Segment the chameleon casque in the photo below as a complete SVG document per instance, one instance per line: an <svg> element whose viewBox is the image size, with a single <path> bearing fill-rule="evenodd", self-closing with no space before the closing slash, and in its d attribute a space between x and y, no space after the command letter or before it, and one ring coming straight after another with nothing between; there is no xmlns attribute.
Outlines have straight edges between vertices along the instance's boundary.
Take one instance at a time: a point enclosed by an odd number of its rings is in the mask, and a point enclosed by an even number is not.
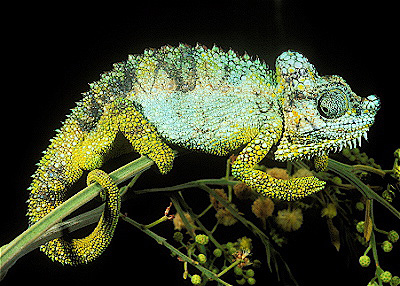
<svg viewBox="0 0 400 286"><path fill-rule="evenodd" d="M118 220L120 205L118 189L107 174L99 170L105 160L120 147L122 141L130 142L130 149L153 160L163 175L172 168L174 154L170 146L176 146L223 156L238 150L239 155L232 165L232 175L267 197L285 200L297 200L323 189L325 183L314 177L306 177L287 180L276 179L253 167L270 152L276 160L282 161L316 157L316 166L323 167L327 160L327 154L341 149L346 145L354 147L368 131L380 106L380 100L373 94L364 99L356 95L340 76L320 76L313 65L300 53L291 51L284 52L277 58L275 73L258 59L252 59L246 54L240 57L232 51L225 52L216 47L209 49L200 45L193 47L182 44L177 47L165 46L159 49L147 49L140 55L129 56L127 61L115 64L113 70L102 74L100 80L90 84L90 88L69 115L45 152L33 176L27 213L31 225L42 218L65 200L66 192L81 176L85 170L89 171L87 183L98 182L104 189L101 194L106 206L101 218L93 232L83 239L55 239L40 247L52 260L66 264L75 265L91 261L100 255L109 244Z"/></svg>

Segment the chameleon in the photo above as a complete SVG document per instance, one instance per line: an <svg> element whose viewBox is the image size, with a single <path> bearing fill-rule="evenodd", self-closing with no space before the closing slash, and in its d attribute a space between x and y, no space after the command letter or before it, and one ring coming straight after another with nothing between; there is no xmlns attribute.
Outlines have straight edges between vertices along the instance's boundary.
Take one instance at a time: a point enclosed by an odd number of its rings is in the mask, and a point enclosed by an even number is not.
<svg viewBox="0 0 400 286"><path fill-rule="evenodd" d="M106 173L99 169L106 160L121 153L134 151L153 160L162 175L172 169L174 158L173 148L182 148L222 156L238 154L231 167L232 175L261 194L271 198L290 201L298 200L322 190L326 183L313 176L283 180L275 178L253 167L268 155L279 161L289 161L315 158L316 167L323 168L326 164L329 152L338 152L345 146L354 147L361 142L362 135L366 138L381 103L376 94L363 98L355 94L343 78L336 75L320 76L315 68L302 53L288 50L277 57L275 71L257 57L253 58L246 54L238 55L232 50L224 51L216 46L209 48L198 44L194 46L181 44L177 46L165 46L158 49L146 49L142 54L130 55L126 61L116 63L111 71L103 73L98 81L89 84L89 89L73 109L44 152L30 184L27 215L31 226L65 201L67 191L86 171L88 183L98 182L102 187L101 196L106 203L103 214L94 230L86 237L78 239L57 238L41 246L41 250L54 261L70 265L84 264L96 259L110 243L117 223L121 204L117 187Z"/></svg>

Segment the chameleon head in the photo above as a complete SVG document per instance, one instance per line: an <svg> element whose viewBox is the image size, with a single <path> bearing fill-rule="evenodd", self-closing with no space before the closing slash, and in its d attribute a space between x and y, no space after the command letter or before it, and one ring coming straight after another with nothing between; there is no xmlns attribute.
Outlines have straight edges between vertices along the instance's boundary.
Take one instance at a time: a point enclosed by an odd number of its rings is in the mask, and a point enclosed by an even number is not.
<svg viewBox="0 0 400 286"><path fill-rule="evenodd" d="M281 54L278 58L276 63L278 84L277 89L278 94L282 94L282 106L284 121L284 132L275 154L275 158L279 160L288 160L306 158L325 154L331 152L336 152L347 146L353 148L361 144L361 137L367 138L367 132L374 121L375 116L380 107L380 101L377 96L371 95L366 98L362 98L356 95L342 78L338 76L319 76L314 66L302 55L296 52L287 51Z"/></svg>

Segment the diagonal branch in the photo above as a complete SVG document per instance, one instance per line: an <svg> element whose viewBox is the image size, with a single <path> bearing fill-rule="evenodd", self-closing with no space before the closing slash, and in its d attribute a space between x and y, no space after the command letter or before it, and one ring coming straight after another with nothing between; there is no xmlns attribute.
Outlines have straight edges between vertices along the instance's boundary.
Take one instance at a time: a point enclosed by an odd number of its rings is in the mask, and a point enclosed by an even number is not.
<svg viewBox="0 0 400 286"><path fill-rule="evenodd" d="M0 248L0 280L6 275L7 271L20 257L34 249L43 242L41 240L37 242L36 241L51 228L71 213L97 196L101 190L101 186L96 183L85 188L60 205L36 223L30 227L8 244L4 245ZM133 161L114 171L110 175L116 184L119 184L127 180L135 175L148 169L154 164L153 161L145 156ZM59 235L59 231L54 230L48 235L55 235L54 238ZM63 228L72 226L67 224L62 226Z"/></svg>

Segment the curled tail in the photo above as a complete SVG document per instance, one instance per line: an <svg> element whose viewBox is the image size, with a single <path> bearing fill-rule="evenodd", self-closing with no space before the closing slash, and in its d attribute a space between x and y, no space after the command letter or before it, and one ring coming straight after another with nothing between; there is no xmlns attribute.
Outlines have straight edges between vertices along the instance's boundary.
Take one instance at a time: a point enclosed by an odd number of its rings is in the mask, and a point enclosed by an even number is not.
<svg viewBox="0 0 400 286"><path fill-rule="evenodd" d="M38 169L33 176L33 180L30 187L30 197L28 201L28 215L30 225L41 219L65 200L66 191L80 178L84 170L93 169L101 165L103 154L110 145L115 133L110 129L110 140L102 140L103 144L97 144L95 148L87 148L91 143L95 143L89 134L83 132L77 121L69 117L55 138L51 140L51 143L38 165ZM120 207L120 201L118 188L107 174L97 169L89 173L87 179L88 184L95 182L99 183L104 189L102 196L106 202L105 209L94 231L86 237L81 239L73 239L69 241L63 238L57 238L41 246L40 249L53 260L64 264L75 265L90 262L100 255L111 241L118 219Z"/></svg>
<svg viewBox="0 0 400 286"><path fill-rule="evenodd" d="M117 224L120 210L120 202L119 191L117 187L113 182L109 175L99 169L95 169L88 174L87 181L88 185L95 182L99 183L104 189L102 196L106 203L105 209L95 229L87 237L80 239L72 239L71 244L71 251L74 255L74 263L78 262L80 264L90 262L99 256L106 248L110 242L113 236L115 228Z"/></svg>

